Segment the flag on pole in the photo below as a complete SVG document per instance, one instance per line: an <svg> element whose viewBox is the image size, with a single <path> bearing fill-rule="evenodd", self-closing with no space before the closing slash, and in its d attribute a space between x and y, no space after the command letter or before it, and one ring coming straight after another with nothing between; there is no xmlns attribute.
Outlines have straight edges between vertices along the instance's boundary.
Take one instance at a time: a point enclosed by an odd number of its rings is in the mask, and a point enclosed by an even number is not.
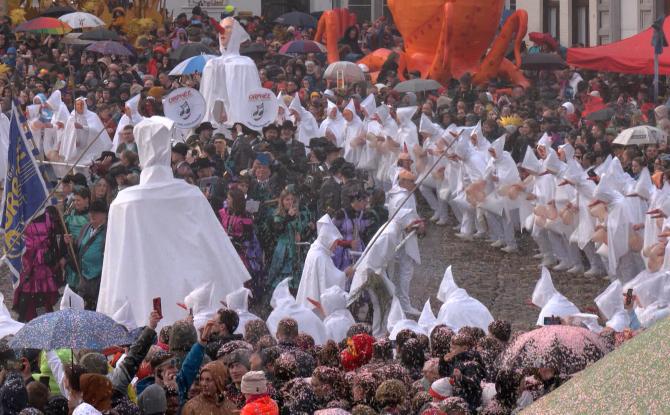
<svg viewBox="0 0 670 415"><path fill-rule="evenodd" d="M38 215L46 206L46 201L49 191L35 160L35 156L40 153L27 126L25 118L19 109L18 103L14 101L12 107L10 124L7 169L2 206L2 216L0 227L4 232L2 241L3 255L2 259L7 263L12 274L12 282L16 287L22 266L21 259L25 247L24 231L30 220Z"/></svg>

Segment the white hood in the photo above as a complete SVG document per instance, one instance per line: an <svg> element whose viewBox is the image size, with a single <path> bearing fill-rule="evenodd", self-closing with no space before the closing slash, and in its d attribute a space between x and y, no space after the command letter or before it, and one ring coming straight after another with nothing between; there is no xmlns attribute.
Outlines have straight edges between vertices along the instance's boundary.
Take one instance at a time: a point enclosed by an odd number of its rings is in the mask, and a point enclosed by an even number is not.
<svg viewBox="0 0 670 415"><path fill-rule="evenodd" d="M429 335L418 322L406 318L405 314L400 305L398 298L394 296L387 320L387 327L390 332L389 339L392 341L396 340L397 334L401 331L406 329L418 334Z"/></svg>
<svg viewBox="0 0 670 415"><path fill-rule="evenodd" d="M490 147L492 148L495 153L495 157L496 159L500 159L502 157L504 150L507 135L505 133L501 136L492 143Z"/></svg>
<svg viewBox="0 0 670 415"><path fill-rule="evenodd" d="M521 167L531 172L536 175L542 173L542 164L539 160L535 154L534 150L529 146L528 146L526 150L524 158L522 162Z"/></svg>
<svg viewBox="0 0 670 415"><path fill-rule="evenodd" d="M227 20L229 19L233 21L233 26L231 36L227 46L220 45L219 48L222 56L233 55L239 55L240 45L246 41L251 40L249 35L237 20L231 17L229 17L223 20Z"/></svg>
<svg viewBox="0 0 670 415"><path fill-rule="evenodd" d="M425 303L417 323L424 329L424 330L429 336L433 329L439 323L437 319L432 310L430 299L427 299Z"/></svg>
<svg viewBox="0 0 670 415"><path fill-rule="evenodd" d="M248 288L242 287L228 294L225 299L227 307L236 311L248 311L248 299L251 294L251 292Z"/></svg>
<svg viewBox="0 0 670 415"><path fill-rule="evenodd" d="M440 301L445 302L451 293L459 288L456 284L452 272L452 267L450 264L446 269L442 280L436 296Z"/></svg>
<svg viewBox="0 0 670 415"><path fill-rule="evenodd" d="M317 242L323 246L326 250L330 250L334 242L342 238L341 234L337 227L333 224L332 220L328 214L326 214L318 220L317 225Z"/></svg>
<svg viewBox="0 0 670 415"><path fill-rule="evenodd" d="M138 153L140 164L142 168L140 179L140 184L155 184L174 180L173 172L170 166L171 160L171 152L170 141L171 135L170 131L165 124L153 117L142 121L134 127L133 132L138 148Z"/></svg>
<svg viewBox="0 0 670 415"><path fill-rule="evenodd" d="M129 331L131 331L137 328L136 320L134 316L130 302L126 300L126 302L116 311L112 317L113 320L122 325Z"/></svg>
<svg viewBox="0 0 670 415"><path fill-rule="evenodd" d="M621 282L617 279L610 284L602 293L595 298L594 302L602 313L607 319L611 319L617 312L624 310L623 297L622 295L623 289Z"/></svg>
<svg viewBox="0 0 670 415"><path fill-rule="evenodd" d="M361 100L360 106L364 113L366 119L371 117L375 112L376 108L376 102L374 94L369 94L362 102Z"/></svg>
<svg viewBox="0 0 670 415"><path fill-rule="evenodd" d="M83 298L77 294L71 289L69 285L66 285L64 291L63 296L60 302L60 310L62 310L70 308L74 309L81 310L85 309L85 303Z"/></svg>
<svg viewBox="0 0 670 415"><path fill-rule="evenodd" d="M0 292L0 338L4 337L8 335L15 335L21 328L25 325L12 319L9 311L4 303L4 297Z"/></svg>
<svg viewBox="0 0 670 415"><path fill-rule="evenodd" d="M344 309L347 307L348 293L339 286L331 286L322 293L320 297L320 301L326 315L326 316L330 315L336 311Z"/></svg>
<svg viewBox="0 0 670 415"><path fill-rule="evenodd" d="M546 267L542 267L541 276L535 286L532 296L531 300L533 304L540 308L544 307L553 296L559 292L554 287L551 275L549 271Z"/></svg>

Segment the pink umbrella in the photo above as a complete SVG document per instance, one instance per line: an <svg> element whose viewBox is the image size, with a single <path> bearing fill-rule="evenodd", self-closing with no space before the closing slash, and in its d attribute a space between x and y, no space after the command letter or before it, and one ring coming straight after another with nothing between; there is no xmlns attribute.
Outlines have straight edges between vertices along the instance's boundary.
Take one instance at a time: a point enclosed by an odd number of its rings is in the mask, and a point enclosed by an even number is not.
<svg viewBox="0 0 670 415"><path fill-rule="evenodd" d="M546 367L555 369L562 375L571 375L584 369L587 365L596 361L603 357L608 351L604 341L600 336L584 328L564 325L550 325L530 331L519 336L511 342L501 356L500 366L504 369L517 370L528 368L537 368Z"/></svg>

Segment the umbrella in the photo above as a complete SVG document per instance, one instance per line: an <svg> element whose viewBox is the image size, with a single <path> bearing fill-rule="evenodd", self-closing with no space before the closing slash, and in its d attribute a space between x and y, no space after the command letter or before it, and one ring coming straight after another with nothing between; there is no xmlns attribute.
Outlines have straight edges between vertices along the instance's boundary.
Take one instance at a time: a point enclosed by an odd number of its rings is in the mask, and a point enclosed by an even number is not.
<svg viewBox="0 0 670 415"><path fill-rule="evenodd" d="M315 18L309 14L296 11L286 13L276 18L274 22L280 24L289 26L304 27L316 27L317 22Z"/></svg>
<svg viewBox="0 0 670 415"><path fill-rule="evenodd" d="M608 107L597 111L592 112L586 116L586 119L590 121L609 121L614 116L616 112L613 108Z"/></svg>
<svg viewBox="0 0 670 415"><path fill-rule="evenodd" d="M286 54L295 54L318 53L326 53L327 51L325 46L317 42L309 40L294 40L296 41L291 41L285 44L279 49L279 53Z"/></svg>
<svg viewBox="0 0 670 415"><path fill-rule="evenodd" d="M83 33L80 39L84 40L101 41L107 40L116 41L120 40L119 35L114 31L103 28L99 28L89 31Z"/></svg>
<svg viewBox="0 0 670 415"><path fill-rule="evenodd" d="M667 357L670 353L670 319L666 318L645 331L625 342L618 348L582 372L577 374L570 380L526 409L525 414L561 415L566 414L670 414L670 361Z"/></svg>
<svg viewBox="0 0 670 415"><path fill-rule="evenodd" d="M131 343L128 332L125 328L106 315L98 312L68 308L66 309L42 315L31 321L18 331L9 346L14 349L30 348L46 350L53 350L61 348L100 350L111 346L129 344Z"/></svg>
<svg viewBox="0 0 670 415"><path fill-rule="evenodd" d="M350 82L348 83L356 82L365 81L365 76L361 68L356 64L352 62L342 61L338 61L340 62L335 62L329 65L326 69L324 76L325 79L333 80L337 80L338 73L342 74L345 82Z"/></svg>
<svg viewBox="0 0 670 415"><path fill-rule="evenodd" d="M213 50L201 43L190 43L181 46L172 52L170 54L170 59L175 61L180 62L189 58L203 54L208 54L212 55L215 54Z"/></svg>
<svg viewBox="0 0 670 415"><path fill-rule="evenodd" d="M112 41L98 41L88 46L85 50L87 51L100 53L106 55L128 56L132 56L133 54L129 49L122 44L118 42Z"/></svg>
<svg viewBox="0 0 670 415"><path fill-rule="evenodd" d="M61 39L61 43L65 44L74 45L89 45L93 43L95 41L83 40L79 37L83 34L81 33L68 33Z"/></svg>
<svg viewBox="0 0 670 415"><path fill-rule="evenodd" d="M255 42L251 44L240 48L240 54L246 56L254 55L259 54L265 54L268 50L262 45Z"/></svg>
<svg viewBox="0 0 670 415"><path fill-rule="evenodd" d="M207 55L204 54L196 56L187 59L181 62L172 69L169 73L171 76L188 75L196 73L202 73L206 62L217 57L214 55Z"/></svg>
<svg viewBox="0 0 670 415"><path fill-rule="evenodd" d="M555 369L562 375L570 375L582 370L589 364L603 357L607 351L603 340L596 334L584 328L572 326L556 325L548 325L520 335L512 342L508 346L501 356L500 367L505 369L518 370L529 368L551 367Z"/></svg>
<svg viewBox="0 0 670 415"><path fill-rule="evenodd" d="M105 22L98 17L94 15L89 13L79 12L65 14L57 19L66 23L71 27L75 29L88 28L103 26L105 25Z"/></svg>
<svg viewBox="0 0 670 415"><path fill-rule="evenodd" d="M72 29L69 25L55 18L49 17L37 17L39 18L32 19L21 24L15 28L15 32L27 32L43 34L47 34L62 35L71 31Z"/></svg>
<svg viewBox="0 0 670 415"><path fill-rule="evenodd" d="M40 16L47 17L55 17L53 18L59 17L66 14L71 13L77 11L73 8L68 6L52 6L48 8L44 11L44 12L40 14Z"/></svg>
<svg viewBox="0 0 670 415"><path fill-rule="evenodd" d="M399 93L414 92L433 91L442 88L442 85L438 82L434 80L428 79L413 79L398 83L393 89Z"/></svg>
<svg viewBox="0 0 670 415"><path fill-rule="evenodd" d="M623 130L614 140L612 144L618 144L626 146L629 145L640 145L666 143L667 141L667 135L662 129L647 125L642 125Z"/></svg>
<svg viewBox="0 0 670 415"><path fill-rule="evenodd" d="M568 67L567 63L558 55L553 53L536 53L532 54L528 54L522 57L521 70L560 70Z"/></svg>

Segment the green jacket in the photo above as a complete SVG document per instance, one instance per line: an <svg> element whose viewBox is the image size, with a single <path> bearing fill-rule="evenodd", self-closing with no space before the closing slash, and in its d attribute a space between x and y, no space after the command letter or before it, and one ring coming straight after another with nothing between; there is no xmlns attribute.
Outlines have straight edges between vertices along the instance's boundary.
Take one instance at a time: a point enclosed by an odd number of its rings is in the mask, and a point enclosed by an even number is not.
<svg viewBox="0 0 670 415"><path fill-rule="evenodd" d="M92 234L91 231L92 228L89 222L81 231L76 245L79 264L81 269L82 277L89 280L101 277L102 272L104 249L106 234L106 225L102 225L97 231Z"/></svg>
<svg viewBox="0 0 670 415"><path fill-rule="evenodd" d="M68 233L72 235L75 240L80 235L82 228L88 224L89 220L88 212L83 213L79 213L74 210L64 218ZM74 289L79 285L78 276L73 264L68 263L65 268L66 278L68 285Z"/></svg>

